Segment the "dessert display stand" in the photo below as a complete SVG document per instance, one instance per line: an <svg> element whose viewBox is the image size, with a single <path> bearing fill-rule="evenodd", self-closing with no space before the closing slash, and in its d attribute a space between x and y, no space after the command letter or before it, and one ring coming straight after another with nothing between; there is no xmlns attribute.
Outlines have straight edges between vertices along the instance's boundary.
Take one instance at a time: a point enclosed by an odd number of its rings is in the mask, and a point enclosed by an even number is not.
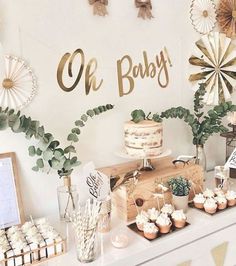
<svg viewBox="0 0 236 266"><path fill-rule="evenodd" d="M172 151L169 149L167 149L159 155L155 156L133 156L128 154L125 149L122 150L116 153L116 155L122 158L130 160L141 160L140 165L138 168L138 170L143 171L151 171L155 170L155 168L153 164L152 165L152 160L157 159L163 158L168 156L171 155Z"/></svg>
<svg viewBox="0 0 236 266"><path fill-rule="evenodd" d="M228 246L227 253L225 257L225 266L231 266L235 264L236 260L235 248L236 244L236 219L236 208L231 208L226 211L214 216L209 215L192 208L189 208L187 213L188 219L191 225L173 234L168 235L160 239L151 242L141 237L127 228L124 222L118 218L116 213L112 211L112 232L101 235L100 243L101 247L101 254L97 260L89 264L92 266L114 266L127 265L131 266L135 265L154 266L175 266L187 261L192 261L192 265L199 265L216 266L212 256L212 249L219 245L226 242ZM43 263L42 266L63 266L67 265L72 266L85 265L79 263L77 259L74 244L73 232L70 224L67 225L63 223L57 224L59 231L63 229L68 240L68 252L60 257L54 258L46 263ZM110 240L113 233L118 230L125 230L126 234L129 238L130 242L127 248L123 249L118 249L113 247ZM205 187L212 188L215 186L212 171L206 178ZM236 190L236 180L233 180L232 190ZM57 221L58 217L51 217L52 220Z"/></svg>

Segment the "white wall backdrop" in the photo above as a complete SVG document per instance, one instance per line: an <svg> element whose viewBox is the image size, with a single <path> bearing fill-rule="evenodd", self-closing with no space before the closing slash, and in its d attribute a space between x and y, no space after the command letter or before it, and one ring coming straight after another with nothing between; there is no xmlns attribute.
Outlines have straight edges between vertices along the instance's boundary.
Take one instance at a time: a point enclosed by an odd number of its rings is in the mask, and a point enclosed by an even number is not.
<svg viewBox="0 0 236 266"><path fill-rule="evenodd" d="M193 92L188 81L189 64L188 59L194 46L200 35L195 32L191 24L189 17L190 0L153 0L153 9L154 19L145 21L137 18L137 10L134 6L134 0L110 1L108 9L110 15L105 18L94 16L87 0L0 0L0 40L5 53L17 55L25 59L32 67L38 79L39 88L37 95L32 102L23 112L40 121L48 131L54 134L57 139L61 140L62 144L66 144L66 137L75 120L79 118L81 113L92 107L103 104L110 103L115 104L115 109L89 122L81 134L80 141L77 145L79 158L83 163L93 160L98 167L125 161L114 154L120 150L123 144L123 122L129 119L131 111L136 108L141 108L147 111L159 112L173 106L191 107L193 103ZM57 212L56 188L60 183L56 173L47 174L30 171L35 161L28 156L28 147L30 143L21 135L14 134L8 131L0 131L0 153L14 151L17 155L21 179L21 187L26 215L32 214L36 216L46 215ZM116 69L116 61L126 54L130 55L135 65L142 61L142 51L147 51L150 62L156 56L165 45L168 50L174 67L170 68L170 82L168 88L163 89L159 87L156 79L136 79L134 92L124 97L119 97ZM93 56L98 60L97 79L103 78L104 82L100 90L85 97L84 82L84 74L77 88L69 93L62 91L57 84L56 75L57 66L64 52L72 52L78 48L83 48L86 58L86 64ZM165 146L172 149L174 155L194 153L194 148L191 143L191 132L182 121L169 120L164 123L164 140ZM210 139L206 147L209 168L224 162L224 140L218 136ZM73 175L74 181L78 184L78 169Z"/></svg>

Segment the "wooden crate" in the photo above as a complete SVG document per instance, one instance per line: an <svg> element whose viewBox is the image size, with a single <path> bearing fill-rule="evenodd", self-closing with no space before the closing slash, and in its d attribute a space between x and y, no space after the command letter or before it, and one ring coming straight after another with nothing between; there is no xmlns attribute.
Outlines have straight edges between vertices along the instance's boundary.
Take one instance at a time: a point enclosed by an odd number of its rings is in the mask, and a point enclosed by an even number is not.
<svg viewBox="0 0 236 266"><path fill-rule="evenodd" d="M158 208L157 200L153 195L153 193L158 192L157 183L166 183L170 178L180 176L180 175L186 178L192 180L196 184L190 192L190 199L192 199L194 195L194 192L199 193L203 187L204 173L202 167L194 164L179 168L175 167L172 163L173 158L169 157L164 158L152 161L152 163L156 170L143 172L139 179L139 181L132 194L133 195L129 195L127 191L128 189L126 185L122 186L113 193L112 198L113 205L118 213L119 217L127 221L132 221L137 216L137 211L134 201L142 204L139 208L141 210L146 210L153 207ZM135 161L103 168L98 170L110 176L114 176L123 174L128 172L134 170L138 169L140 161ZM166 203L171 203L172 199L170 191L169 191L164 194ZM161 198L160 201L160 205L162 206L164 202Z"/></svg>

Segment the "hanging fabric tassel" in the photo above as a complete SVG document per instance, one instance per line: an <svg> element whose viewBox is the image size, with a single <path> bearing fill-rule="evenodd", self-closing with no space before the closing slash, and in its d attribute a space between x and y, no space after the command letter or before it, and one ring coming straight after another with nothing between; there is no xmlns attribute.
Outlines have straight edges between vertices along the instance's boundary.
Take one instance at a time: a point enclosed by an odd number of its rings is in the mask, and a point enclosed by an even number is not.
<svg viewBox="0 0 236 266"><path fill-rule="evenodd" d="M89 4L92 5L93 5L93 11L94 15L104 16L108 14L106 6L108 5L108 0L89 0Z"/></svg>
<svg viewBox="0 0 236 266"><path fill-rule="evenodd" d="M140 17L144 19L148 18L149 19L153 18L152 11L151 13L152 7L151 0L135 0L135 4L137 8L139 8L138 18L139 17Z"/></svg>

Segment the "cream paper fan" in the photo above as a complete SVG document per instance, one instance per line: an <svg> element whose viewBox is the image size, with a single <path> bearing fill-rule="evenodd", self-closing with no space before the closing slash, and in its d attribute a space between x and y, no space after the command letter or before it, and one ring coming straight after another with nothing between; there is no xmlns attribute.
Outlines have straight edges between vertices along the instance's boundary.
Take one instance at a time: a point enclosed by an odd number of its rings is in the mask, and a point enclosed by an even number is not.
<svg viewBox="0 0 236 266"><path fill-rule="evenodd" d="M4 67L3 76L1 74L0 97L0 106L4 108L8 107L15 109L21 109L30 103L36 93L37 85L36 79L34 74L30 67L26 63L25 61L15 56L4 55L5 63L1 66Z"/></svg>
<svg viewBox="0 0 236 266"><path fill-rule="evenodd" d="M208 35L204 35L201 39L196 42L196 49L195 54L191 56L189 60L190 64L194 66L195 70L194 74L190 74L189 80L194 84L194 90L197 90L199 87L199 83L205 82L206 86L206 93L204 98L204 102L209 105L216 105L222 102L230 100L232 94L235 88L236 84L236 51L235 46L230 38L226 37L226 34L215 32Z"/></svg>
<svg viewBox="0 0 236 266"><path fill-rule="evenodd" d="M191 5L190 14L190 18L193 26L196 31L202 34L207 34L211 32L214 28L216 23L216 7L213 1L211 0L193 0Z"/></svg>

